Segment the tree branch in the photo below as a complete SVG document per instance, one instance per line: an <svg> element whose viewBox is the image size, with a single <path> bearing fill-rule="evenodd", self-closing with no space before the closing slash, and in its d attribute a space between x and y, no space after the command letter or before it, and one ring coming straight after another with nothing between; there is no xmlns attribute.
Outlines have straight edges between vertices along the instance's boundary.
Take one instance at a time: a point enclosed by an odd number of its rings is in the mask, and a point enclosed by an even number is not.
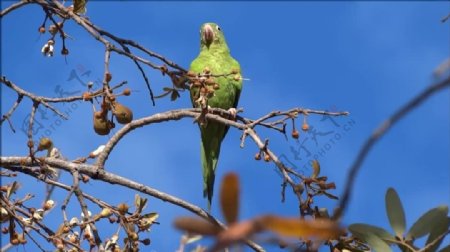
<svg viewBox="0 0 450 252"><path fill-rule="evenodd" d="M207 212L201 208L179 198L134 181L106 171L94 165L82 164L78 164L59 159L51 158L38 158L39 162L45 163L55 168L59 168L70 172L76 168L80 174L84 174L94 179L112 184L116 184L151 196L159 199L163 201L168 202L181 207L224 228L225 228L224 224L222 223ZM22 167L33 167L39 165L29 157L0 157L0 162L1 166L12 171L22 172ZM264 251L264 249L257 244L251 241L247 241L247 244L256 251Z"/></svg>
<svg viewBox="0 0 450 252"><path fill-rule="evenodd" d="M31 3L31 0L22 0L18 2L13 4L8 7L4 9L0 12L0 18L2 18L7 14L12 11L30 3Z"/></svg>

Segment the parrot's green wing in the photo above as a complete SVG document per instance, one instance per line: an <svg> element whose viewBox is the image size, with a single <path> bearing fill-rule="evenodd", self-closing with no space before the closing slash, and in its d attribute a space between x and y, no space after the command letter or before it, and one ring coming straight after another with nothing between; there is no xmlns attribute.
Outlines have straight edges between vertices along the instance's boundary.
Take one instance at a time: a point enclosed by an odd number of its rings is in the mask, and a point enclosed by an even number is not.
<svg viewBox="0 0 450 252"><path fill-rule="evenodd" d="M242 82L241 78L235 78L234 74L228 75L233 72L240 73L240 65L231 55L222 32L217 24L211 23L205 23L201 29L201 44L200 53L196 59L191 63L190 70L196 73L202 73L206 68L214 75L229 74L226 76L220 77L216 77L215 81L219 86L218 90L214 90L214 96L208 98L208 106L215 108L221 108L226 110L237 107L242 87ZM210 121L200 126L201 134L201 157L203 173L204 187L204 197L208 197L208 208L210 208L213 192L215 173L220 152L221 143L230 127L218 123ZM191 100L194 107L198 107L197 100L200 95L200 91L198 87L191 87Z"/></svg>

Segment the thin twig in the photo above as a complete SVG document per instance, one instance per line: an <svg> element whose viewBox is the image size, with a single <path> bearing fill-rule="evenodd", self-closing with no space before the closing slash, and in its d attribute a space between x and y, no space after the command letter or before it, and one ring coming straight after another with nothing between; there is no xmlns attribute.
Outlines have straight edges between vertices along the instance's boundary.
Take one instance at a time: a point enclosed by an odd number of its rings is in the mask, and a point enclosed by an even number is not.
<svg viewBox="0 0 450 252"><path fill-rule="evenodd" d="M74 169L71 171L73 179L73 184L74 192L80 205L84 217L83 221L85 222L90 218L88 208L84 200L84 198L79 186L79 173L77 169ZM92 230L97 247L100 247L101 243L101 240L96 227L94 223L93 222L88 224Z"/></svg>

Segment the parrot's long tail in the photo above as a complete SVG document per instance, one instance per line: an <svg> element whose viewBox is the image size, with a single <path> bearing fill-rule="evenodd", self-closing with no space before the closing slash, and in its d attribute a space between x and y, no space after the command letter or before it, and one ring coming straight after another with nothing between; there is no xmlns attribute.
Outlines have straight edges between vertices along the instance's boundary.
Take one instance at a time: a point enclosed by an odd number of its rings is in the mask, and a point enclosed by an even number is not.
<svg viewBox="0 0 450 252"><path fill-rule="evenodd" d="M204 186L203 187L203 197L207 197L208 201L208 212L211 208L211 203L213 195L215 177L215 173L217 165L220 152L220 146L221 142L218 138L209 139L209 141L205 141L205 139L202 139L201 148L201 156L203 175Z"/></svg>

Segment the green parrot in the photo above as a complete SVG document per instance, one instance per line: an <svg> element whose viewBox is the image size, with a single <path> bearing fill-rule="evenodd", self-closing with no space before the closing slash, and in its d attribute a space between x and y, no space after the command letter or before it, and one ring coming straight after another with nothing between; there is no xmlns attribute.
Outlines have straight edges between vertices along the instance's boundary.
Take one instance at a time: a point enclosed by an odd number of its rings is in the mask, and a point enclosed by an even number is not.
<svg viewBox="0 0 450 252"><path fill-rule="evenodd" d="M221 28L216 23L206 23L201 26L200 34L201 38L200 45L200 52L196 59L193 60L190 66L190 71L199 74L209 70L211 75L227 75L213 78L215 82L214 89L207 87L215 93L207 99L207 106L214 108L221 108L229 111L234 117L236 114L236 110L242 87L242 79L240 76L240 65L231 55ZM201 134L201 159L204 185L203 186L203 196L208 198L208 209L210 210L215 178L215 172L220 152L221 144L229 128L222 124L215 122L207 122L205 123L199 123ZM194 107L201 107L199 100L201 87L192 86L191 91L191 100Z"/></svg>

